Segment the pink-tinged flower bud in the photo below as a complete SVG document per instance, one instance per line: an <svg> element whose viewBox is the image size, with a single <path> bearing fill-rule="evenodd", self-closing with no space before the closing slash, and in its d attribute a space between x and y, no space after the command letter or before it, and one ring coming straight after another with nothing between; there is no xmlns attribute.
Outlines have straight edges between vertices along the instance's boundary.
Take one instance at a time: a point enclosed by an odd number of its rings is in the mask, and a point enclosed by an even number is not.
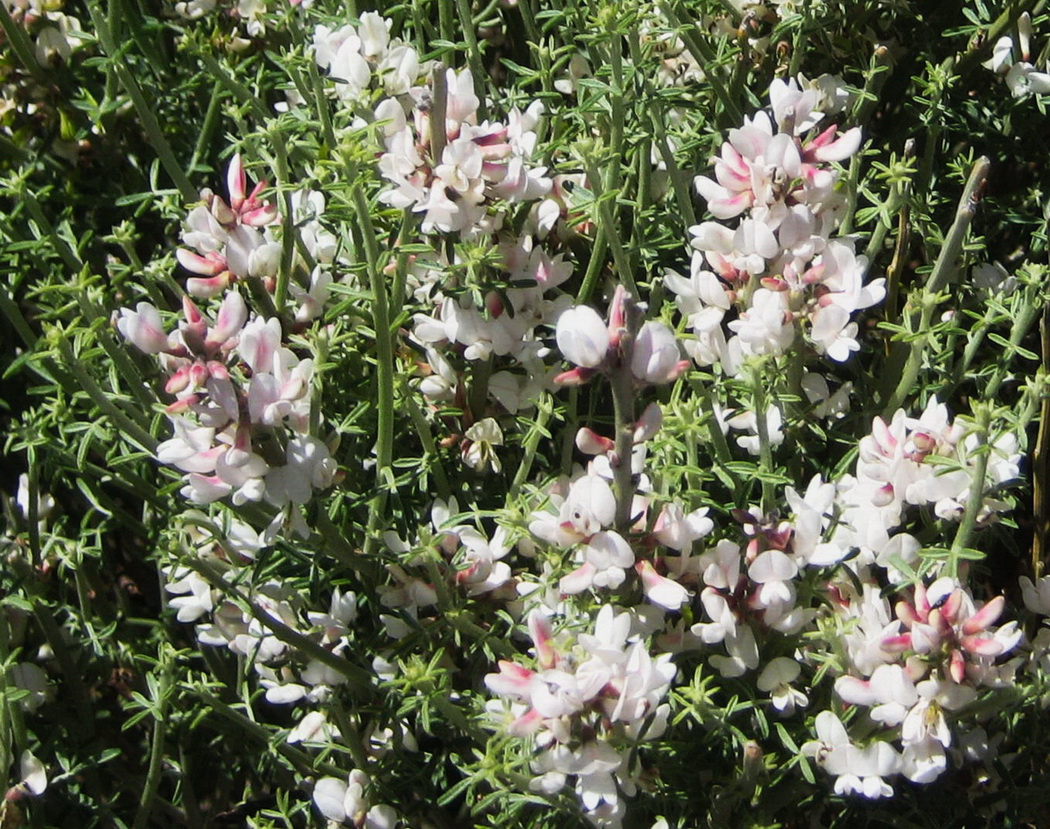
<svg viewBox="0 0 1050 829"><path fill-rule="evenodd" d="M167 381L165 385L165 391L170 394L176 394L182 391L188 387L190 383L190 365L184 365L179 368Z"/></svg>
<svg viewBox="0 0 1050 829"><path fill-rule="evenodd" d="M962 647L969 652L981 656L996 656L1003 652L1004 647L1003 643L993 638L975 636L964 636L961 641Z"/></svg>
<svg viewBox="0 0 1050 829"><path fill-rule="evenodd" d="M231 285L232 275L229 271L225 271L216 276L208 278L188 278L186 285L186 289L189 294L196 297L208 299L219 295Z"/></svg>
<svg viewBox="0 0 1050 829"><path fill-rule="evenodd" d="M532 679L536 676L535 672L516 663L506 660L498 660L499 673L487 674L484 678L485 685L494 693L501 695L512 695L524 697L529 696Z"/></svg>
<svg viewBox="0 0 1050 829"><path fill-rule="evenodd" d="M823 281L826 266L825 262L809 267L804 273L802 277L803 284L810 285Z"/></svg>
<svg viewBox="0 0 1050 829"><path fill-rule="evenodd" d="M895 491L892 483L887 483L872 492L871 499L873 506L880 507L885 507L892 503L895 499Z"/></svg>
<svg viewBox="0 0 1050 829"><path fill-rule="evenodd" d="M905 626L909 628L916 622L920 620L919 616L911 605L904 601L898 601L895 606L895 612L897 617Z"/></svg>
<svg viewBox="0 0 1050 829"><path fill-rule="evenodd" d="M898 442L883 419L877 415L873 420L872 429L872 436L875 440L881 452L888 456L892 455L898 444Z"/></svg>
<svg viewBox="0 0 1050 829"><path fill-rule="evenodd" d="M575 369L560 373L553 378L553 384L560 386L580 386L586 384L595 373L594 369L575 368Z"/></svg>
<svg viewBox="0 0 1050 829"><path fill-rule="evenodd" d="M481 170L482 177L487 181L498 184L502 182L506 178L508 169L506 163L495 161L484 161Z"/></svg>
<svg viewBox="0 0 1050 829"><path fill-rule="evenodd" d="M954 624L958 615L959 611L962 606L964 595L962 589L955 589L948 597L940 609L943 619L949 624Z"/></svg>
<svg viewBox="0 0 1050 829"><path fill-rule="evenodd" d="M657 385L670 382L677 377L680 372L681 355L674 333L664 323L649 321L643 325L636 338L631 357L631 371L635 378L641 382Z"/></svg>
<svg viewBox="0 0 1050 829"><path fill-rule="evenodd" d="M655 403L650 403L643 412L641 417L636 422L633 437L633 443L641 443L653 437L659 430L662 426L663 417L661 407Z"/></svg>
<svg viewBox="0 0 1050 829"><path fill-rule="evenodd" d="M614 450L615 446L615 442L608 438L600 435L587 427L583 427L577 433L575 441L577 448L585 454L592 455L603 455Z"/></svg>
<svg viewBox="0 0 1050 829"><path fill-rule="evenodd" d="M237 152L231 160L227 173L227 187L230 200L230 205L234 211L239 211L246 198L246 178L241 154Z"/></svg>
<svg viewBox="0 0 1050 829"><path fill-rule="evenodd" d="M192 394L176 400L165 408L165 413L173 415L179 414L183 414L199 403L199 396ZM175 393L182 389L177 389L171 393ZM165 391L170 391L167 387Z"/></svg>
<svg viewBox="0 0 1050 829"><path fill-rule="evenodd" d="M210 206L210 211L215 220L225 227L233 225L236 221L236 212L220 197L216 196L212 198Z"/></svg>
<svg viewBox="0 0 1050 829"><path fill-rule="evenodd" d="M627 329L627 296L626 289L621 285L617 284L609 310L608 339L608 348L613 349L618 348L622 338Z"/></svg>
<svg viewBox="0 0 1050 829"><path fill-rule="evenodd" d="M230 380L230 375L225 365L216 361L208 361L206 365L208 376L213 379L220 380Z"/></svg>
<svg viewBox="0 0 1050 829"><path fill-rule="evenodd" d="M688 598L688 591L680 584L659 574L648 560L643 560L635 563L635 570L641 578L644 593L651 602L668 610L678 611Z"/></svg>
<svg viewBox="0 0 1050 829"><path fill-rule="evenodd" d="M1005 607L1005 597L1001 595L989 601L963 624L962 633L968 636L985 630L997 621Z"/></svg>
<svg viewBox="0 0 1050 829"><path fill-rule="evenodd" d="M587 306L576 306L565 311L558 319L556 330L556 338L557 344L564 358L582 368L595 369L603 362L610 347L610 330L595 310Z"/></svg>
<svg viewBox="0 0 1050 829"><path fill-rule="evenodd" d="M184 295L182 299L182 307L184 318L189 325L198 325L204 322L204 318L200 311L189 297Z"/></svg>
<svg viewBox="0 0 1050 829"><path fill-rule="evenodd" d="M176 253L176 259L185 269L193 273L210 276L218 275L227 269L226 258L216 251L211 251L203 256L187 248L177 248Z"/></svg>
<svg viewBox="0 0 1050 829"><path fill-rule="evenodd" d="M921 453L928 454L936 449L937 443L936 438L925 432L917 432L912 435L912 441L916 449Z"/></svg>
<svg viewBox="0 0 1050 829"><path fill-rule="evenodd" d="M208 379L210 373L206 365L199 363L193 363L189 369L189 385L193 388L199 388L205 385Z"/></svg>
<svg viewBox="0 0 1050 829"><path fill-rule="evenodd" d="M121 316L117 323L117 327L121 334L143 352L149 354L155 354L167 351L169 347L168 336L164 331L159 312L155 307L145 302L139 302L134 312L123 307L120 311Z"/></svg>
<svg viewBox="0 0 1050 829"><path fill-rule="evenodd" d="M507 126L500 124L492 125L489 132L473 137L472 141L480 147L490 147L502 145L506 145L508 134ZM509 144L506 149L509 151Z"/></svg>
<svg viewBox="0 0 1050 829"><path fill-rule="evenodd" d="M836 138L837 126L833 125L825 130L805 146L804 159L808 161L815 161L833 162L842 161L856 153L860 146L862 136L859 128L853 128Z"/></svg>
<svg viewBox="0 0 1050 829"><path fill-rule="evenodd" d="M903 635L890 636L882 639L879 644L880 649L892 653L902 652L911 648L912 644L910 634L901 634Z"/></svg>
<svg viewBox="0 0 1050 829"><path fill-rule="evenodd" d="M229 466L237 468L242 467L251 459L251 425L243 422L237 426L233 446L226 452L225 461Z"/></svg>
<svg viewBox="0 0 1050 829"><path fill-rule="evenodd" d="M1031 39L1033 32L1031 17L1029 12L1025 11L1019 17L1017 22L1020 52L1022 61L1026 62L1030 60L1031 54Z"/></svg>
<svg viewBox="0 0 1050 829"><path fill-rule="evenodd" d="M530 613L528 620L528 628L536 650L537 661L540 667L545 670L555 667L557 660L557 655L552 644L552 632L549 621L541 612L534 610Z"/></svg>
<svg viewBox="0 0 1050 829"><path fill-rule="evenodd" d="M589 562L584 562L580 567L563 577L559 583L559 590L564 595L574 595L583 592L593 585L597 569L595 565Z"/></svg>
<svg viewBox="0 0 1050 829"><path fill-rule="evenodd" d="M504 309L503 303L499 295L493 291L485 295L485 306L490 315L495 319L503 315Z"/></svg>
<svg viewBox="0 0 1050 829"><path fill-rule="evenodd" d="M205 345L212 347L218 347L238 333L247 320L247 308L241 295L234 290L225 297L218 313L216 324L209 333Z"/></svg>
<svg viewBox="0 0 1050 829"><path fill-rule="evenodd" d="M517 737L526 737L534 733L539 730L543 723L543 718L541 714L534 709L529 709L509 725L507 730L509 735Z"/></svg>
<svg viewBox="0 0 1050 829"><path fill-rule="evenodd" d="M952 650L950 657L949 672L954 682L961 684L965 678L965 660L962 653L958 650Z"/></svg>
<svg viewBox="0 0 1050 829"><path fill-rule="evenodd" d="M278 212L276 206L266 203L256 208L241 213L241 223L253 227L264 227L273 223L278 218ZM257 189L261 188L264 183L260 183Z"/></svg>

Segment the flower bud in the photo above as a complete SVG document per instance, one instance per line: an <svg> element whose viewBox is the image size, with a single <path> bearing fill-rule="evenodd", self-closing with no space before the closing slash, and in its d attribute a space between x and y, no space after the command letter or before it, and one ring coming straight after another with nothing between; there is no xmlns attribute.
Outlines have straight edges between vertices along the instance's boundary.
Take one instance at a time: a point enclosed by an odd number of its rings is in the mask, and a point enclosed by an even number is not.
<svg viewBox="0 0 1050 829"><path fill-rule="evenodd" d="M576 306L565 311L558 319L556 331L557 344L563 355L567 360L583 368L596 368L602 363L609 349L609 332L605 323L595 310L587 306Z"/></svg>
<svg viewBox="0 0 1050 829"><path fill-rule="evenodd" d="M654 385L670 382L681 373L681 356L674 333L663 323L650 321L643 325L636 338L631 357L631 372L637 380Z"/></svg>

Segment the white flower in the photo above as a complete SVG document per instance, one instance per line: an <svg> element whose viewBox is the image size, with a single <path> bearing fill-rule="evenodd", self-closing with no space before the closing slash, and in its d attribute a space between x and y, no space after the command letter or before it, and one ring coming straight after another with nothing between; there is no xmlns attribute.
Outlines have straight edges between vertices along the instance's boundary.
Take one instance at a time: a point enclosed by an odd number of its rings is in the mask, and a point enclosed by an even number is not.
<svg viewBox="0 0 1050 829"><path fill-rule="evenodd" d="M788 657L776 657L768 663L756 680L757 689L771 694L772 703L775 709L788 716L794 713L796 707L805 707L808 703L808 699L802 691L792 687L791 683L798 679L801 672L801 666L796 660Z"/></svg>
<svg viewBox="0 0 1050 829"><path fill-rule="evenodd" d="M631 372L638 381L655 385L671 382L681 373L681 354L673 331L661 322L648 321L643 324L636 337L631 354Z"/></svg>
<svg viewBox="0 0 1050 829"><path fill-rule="evenodd" d="M1006 83L1014 97L1023 97L1029 94L1043 94L1050 93L1050 74L1036 71L1034 66L1026 62L1020 62L1014 64L1009 70L1006 76Z"/></svg>
<svg viewBox="0 0 1050 829"><path fill-rule="evenodd" d="M503 434L497 422L492 418L485 418L474 423L465 433L465 437L469 443L465 444L463 455L464 462L471 468L483 472L489 465L497 474L501 469L501 463L494 447L503 446Z"/></svg>
<svg viewBox="0 0 1050 829"><path fill-rule="evenodd" d="M595 368L602 363L609 348L609 333L606 324L596 311L588 306L575 306L562 313L557 322L556 339L558 347L565 359L583 368Z"/></svg>
<svg viewBox="0 0 1050 829"><path fill-rule="evenodd" d="M313 795L314 803L326 818L337 823L351 822L362 829L392 829L397 822L396 812L390 807L385 805L368 807L368 800L365 795L365 789L369 784L369 777L363 772L356 769L350 772L346 782L332 777L323 778L316 783Z"/></svg>
<svg viewBox="0 0 1050 829"><path fill-rule="evenodd" d="M39 796L46 790L48 782L45 768L42 762L27 749L22 752L20 759L20 772L22 779L21 783L33 796Z"/></svg>

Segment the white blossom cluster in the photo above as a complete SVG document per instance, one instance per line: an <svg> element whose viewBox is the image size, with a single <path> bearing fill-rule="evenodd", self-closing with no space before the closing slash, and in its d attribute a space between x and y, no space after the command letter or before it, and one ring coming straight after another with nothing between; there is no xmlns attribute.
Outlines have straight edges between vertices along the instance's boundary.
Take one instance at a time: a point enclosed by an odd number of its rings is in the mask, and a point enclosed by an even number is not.
<svg viewBox="0 0 1050 829"><path fill-rule="evenodd" d="M676 672L668 654L652 657L645 642L633 628L631 615L604 604L596 615L592 634L578 634L575 638L554 636L549 619L539 611L533 611L527 620L534 647L535 668L506 660L499 662L499 672L484 677L487 688L510 702L509 708L499 703L489 706L496 715L508 718L507 731L516 736L531 735L539 750L531 764L535 775L529 785L535 791L553 795L571 783L587 817L597 827L618 827L626 813L625 797L635 794L640 770L632 758L632 748L642 741L656 739L665 731L669 707L662 703Z"/></svg>
<svg viewBox="0 0 1050 829"><path fill-rule="evenodd" d="M1009 35L1002 36L995 42L991 57L982 65L1003 78L1013 97L1022 98L1032 94L1050 94L1050 68L1044 64L1043 71L1039 71L1031 61L1031 40L1033 32L1030 12L1025 11L1017 19L1017 42Z"/></svg>
<svg viewBox="0 0 1050 829"><path fill-rule="evenodd" d="M201 203L194 207L187 216L182 236L185 247L177 248L176 255L179 263L194 276L187 280L186 291L193 296L204 299L219 296L237 281L259 279L268 292L274 290L281 261L282 239L273 232L280 218L275 206L259 198L267 183L260 180L249 193L241 155L235 154L227 172L228 201L207 189L201 191ZM289 291L299 304L296 314L297 322L306 323L317 317L327 297L332 278L326 267L333 262L337 245L336 238L319 224L318 217L324 213L325 203L323 195L316 191L297 191L291 198L292 216L305 249L311 258L313 267L308 285L290 284ZM301 255L297 253L292 267L304 265Z"/></svg>
<svg viewBox="0 0 1050 829"><path fill-rule="evenodd" d="M881 302L885 294L883 278L864 284L867 260L855 254L851 239L833 237L845 201L837 186L839 175L831 163L846 160L859 149L861 138L859 127L841 133L835 124L824 125L827 116L841 110L846 97L841 85L825 78L811 84L802 79L775 80L770 89L771 112L760 111L730 132L715 163L715 179L699 176L695 183L715 219L690 228L694 252L689 278L668 272L665 279L696 338L685 345L700 366L720 364L728 375L739 375L744 360L751 355L780 355L802 335L815 351L841 363L860 348L853 313Z"/></svg>
<svg viewBox="0 0 1050 829"><path fill-rule="evenodd" d="M693 625L690 633L706 646L722 643L727 653L708 656L710 664L726 677L737 677L759 668L772 633L793 636L818 627L846 661L834 687L841 701L871 711L845 726L832 710L817 714L818 739L802 749L836 778L835 791L879 798L893 793L887 780L900 773L916 783L930 782L947 768L948 748L953 745L951 717L974 701L983 690L1009 686L1020 660L1001 661L1017 647L1022 635L1015 622L993 628L1006 603L1001 596L978 608L963 581L947 575L909 587L900 569L917 564L920 542L906 531L909 506L927 505L945 520L958 520L973 489L975 437L934 398L920 419L897 412L889 427L877 417L871 435L862 439L855 474L827 484L816 476L802 495L789 487L784 494L791 518L761 517L756 509L736 515L748 540L743 547L726 538L684 567L683 583L698 586L706 620ZM787 713L808 704L807 694L791 685L802 673L798 661L777 657L767 662L756 682L777 710ZM1018 475L1016 439L1011 434L994 441L980 487L984 521L1007 506L986 494ZM847 569L822 583L826 601L817 607L798 606L799 586L806 568L825 568L841 562ZM886 583L901 585L896 606L883 594ZM812 648L796 638L803 665ZM850 742L849 731L866 736L861 743Z"/></svg>
<svg viewBox="0 0 1050 829"><path fill-rule="evenodd" d="M268 15L274 9L264 0L178 0L173 4L175 13L183 19L193 21L204 19L217 12L234 24L227 41L228 48L234 52L243 52L252 45L252 40L264 37L267 33ZM309 8L314 0L288 0L287 6Z"/></svg>
<svg viewBox="0 0 1050 829"><path fill-rule="evenodd" d="M194 504L205 504L229 497L234 504L264 501L279 509L270 533L275 533L286 520L301 534L307 533L300 508L310 501L314 491L329 487L337 469L326 444L311 434L311 385L315 363L286 347L280 319L251 314L241 294L231 283L247 277L261 277L265 288L271 289L281 245L267 240L261 229L276 220L276 210L257 198L261 184L247 195L241 157L235 156L229 171L230 202L205 190L204 203L191 211L183 239L192 249L179 248L178 259L189 271L208 276L189 278L186 289L195 296L210 297L225 293L214 319L209 319L187 295L183 299L183 318L175 330L166 331L158 309L145 301L121 310L117 326L122 334L144 353L156 355L168 376L164 390L176 398L167 410L175 435L157 448L157 459L185 473L183 495ZM319 314L332 277L316 269L309 287L296 286L288 293L299 296L298 322L303 325ZM313 257L330 258L335 248L311 218L301 238ZM313 208L321 208L324 200L313 199Z"/></svg>
<svg viewBox="0 0 1050 829"><path fill-rule="evenodd" d="M509 287L487 291L478 303L475 293L450 283L449 271L460 264L444 245L429 262L410 258L408 280L414 296L425 308L413 316L412 339L425 359L419 361L420 390L432 406L452 404L465 409L469 393L462 364L500 359L506 364L486 376L486 399L499 407L491 414L514 413L532 406L539 393L550 385L544 358L551 352L536 331L542 325L552 325L566 304L557 288L572 275L572 266L561 253L549 251L542 241L562 215L563 205L552 195L554 186L545 169L531 164L542 107L537 101L523 111L512 109L504 122L479 118L481 104L469 70L441 69L421 60L412 46L390 35L391 21L373 13L364 13L358 26L316 27L313 52L318 66L330 74L334 96L350 105L368 105L380 127L383 145L378 170L389 186L379 196L383 202L421 216L419 231L425 237L441 233L496 247L498 278ZM498 448L504 439L498 420L484 412L467 412L460 444L464 462L475 469L501 469ZM502 229L508 207L521 202L532 202L532 217L523 231L512 235ZM443 111L444 124L433 121Z"/></svg>
<svg viewBox="0 0 1050 829"><path fill-rule="evenodd" d="M351 645L351 627L358 615L356 594L333 589L327 612L303 610L303 596L275 578L255 583L249 566L267 545L265 537L235 518L223 532L204 530L206 516L190 513L185 528L196 559L221 576L228 588L216 587L213 580L187 564L165 566L165 591L175 597L169 600L180 622L197 623L197 639L202 645L225 648L251 664L268 703L276 705L303 703L308 707L285 737L288 743L325 747L344 739L338 727L329 721L323 706L337 689L348 681L346 675L315 655L291 646L274 632L272 624L258 617L259 610L335 657L342 656ZM330 821L383 829L397 825L398 815L390 805L372 803L367 794L370 779L364 770L352 769L346 781L328 777L316 781L312 798L321 812ZM395 733L387 728L381 733L371 733L367 744L374 755L382 754ZM411 732L396 735L400 743L410 749L415 745ZM244 602L250 602L257 612L248 611ZM229 594L239 590L239 601Z"/></svg>

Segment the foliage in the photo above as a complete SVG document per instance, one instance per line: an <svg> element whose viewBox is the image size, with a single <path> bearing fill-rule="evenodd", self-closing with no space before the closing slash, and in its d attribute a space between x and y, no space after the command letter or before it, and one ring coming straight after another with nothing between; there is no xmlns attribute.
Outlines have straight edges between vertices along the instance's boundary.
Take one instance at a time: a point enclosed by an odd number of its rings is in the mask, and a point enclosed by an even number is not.
<svg viewBox="0 0 1050 829"><path fill-rule="evenodd" d="M1042 0L941 2L680 0L653 3L421 0L370 10L349 2L86 0L66 5L0 2L0 281L5 570L0 575L0 762L9 786L0 825L59 826L565 826L1038 825L1046 809L1049 581L1041 580L1047 541L1047 172L1045 145L1050 20Z"/></svg>

